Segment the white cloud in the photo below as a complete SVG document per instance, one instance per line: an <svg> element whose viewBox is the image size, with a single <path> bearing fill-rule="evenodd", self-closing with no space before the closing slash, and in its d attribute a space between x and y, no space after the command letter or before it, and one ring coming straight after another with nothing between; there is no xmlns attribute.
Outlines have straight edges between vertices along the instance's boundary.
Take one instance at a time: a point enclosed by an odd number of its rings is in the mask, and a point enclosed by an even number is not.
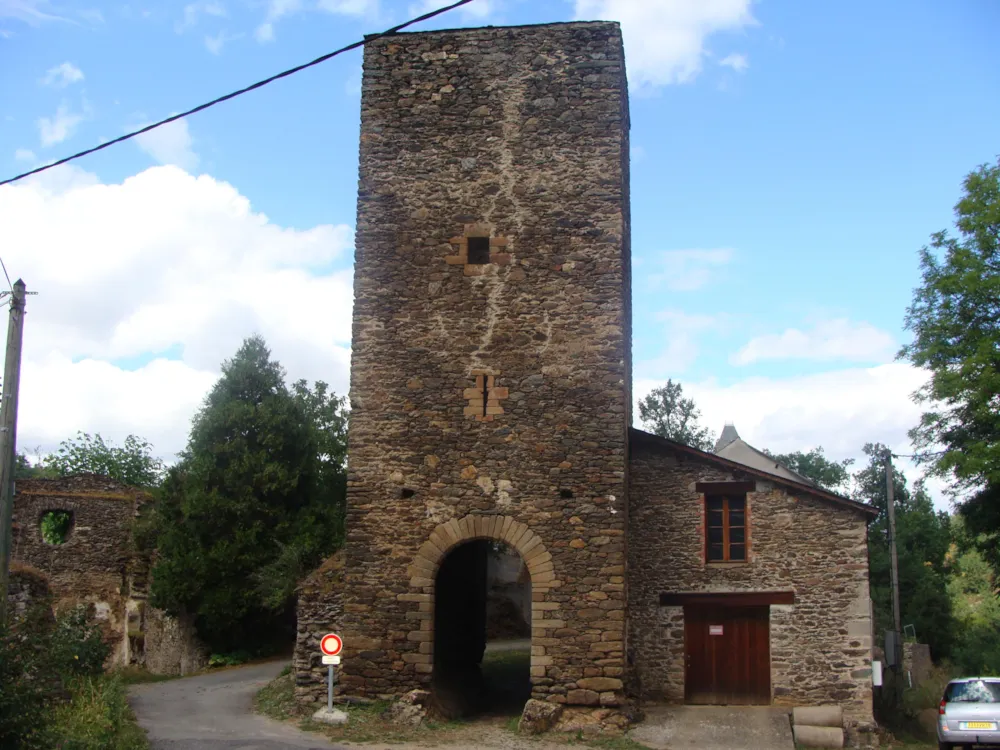
<svg viewBox="0 0 1000 750"><path fill-rule="evenodd" d="M234 34L230 34L225 31L220 31L217 35L213 36L209 35L205 35L204 42L207 50L215 55L220 55L225 44L243 37L243 33Z"/></svg>
<svg viewBox="0 0 1000 750"><path fill-rule="evenodd" d="M637 363L637 372L654 377L662 374L684 372L695 362L700 352L699 337L706 332L728 327L731 316L724 314L689 314L681 310L663 310L655 314L655 319L663 324L663 339L665 346L655 358Z"/></svg>
<svg viewBox="0 0 1000 750"><path fill-rule="evenodd" d="M84 75L81 70L70 62L64 62L48 70L45 76L42 80L42 84L59 88L63 88L73 83L84 80Z"/></svg>
<svg viewBox="0 0 1000 750"><path fill-rule="evenodd" d="M496 9L494 0L476 0L455 10L466 20L482 20L488 17ZM424 0L420 2L410 4L408 14L410 18L429 13L451 3L440 0ZM364 3L366 0L355 0L355 2ZM333 2L342 2L345 0L333 0ZM332 0L319 0L322 2L329 2Z"/></svg>
<svg viewBox="0 0 1000 750"><path fill-rule="evenodd" d="M654 286L665 285L668 289L676 291L693 291L701 288L711 280L713 270L728 264L732 258L734 252L726 247L716 249L688 249L665 251L657 256L662 270L650 270L644 274L646 281Z"/></svg>
<svg viewBox="0 0 1000 750"><path fill-rule="evenodd" d="M354 16L362 16L370 14L376 11L379 5L379 0L318 0L317 6L319 9L329 13ZM432 2L436 3L437 0L427 0L428 4ZM441 6L435 5L433 9ZM479 0L478 1L472 5L478 4Z"/></svg>
<svg viewBox="0 0 1000 750"><path fill-rule="evenodd" d="M202 15L206 15L216 17L226 17L227 13L225 8L221 3L210 0L206 2L198 2L190 3L184 7L183 16L182 20L175 24L175 29L177 33L182 33L188 29L194 27L198 22Z"/></svg>
<svg viewBox="0 0 1000 750"><path fill-rule="evenodd" d="M36 27L42 23L53 21L66 21L70 19L49 12L49 0L0 0L0 18L10 18L22 21Z"/></svg>
<svg viewBox="0 0 1000 750"><path fill-rule="evenodd" d="M43 117L38 119L37 124L39 129L41 146L48 147L60 143L71 137L76 128L84 120L84 114L72 112L64 102L58 106L56 114L52 117Z"/></svg>
<svg viewBox="0 0 1000 750"><path fill-rule="evenodd" d="M260 42L268 42L273 40L274 36L274 24L283 17L289 15L299 12L302 7L301 0L269 0L267 13L264 21L257 28L255 32L255 38Z"/></svg>
<svg viewBox="0 0 1000 750"><path fill-rule="evenodd" d="M745 54L733 53L718 61L721 66L729 67L738 73L744 72L749 66L748 58Z"/></svg>
<svg viewBox="0 0 1000 750"><path fill-rule="evenodd" d="M845 318L821 322L808 331L791 328L780 334L769 334L752 339L731 357L731 364L744 365L764 360L788 359L867 361L884 361L891 359L897 347L892 336L867 323L853 323Z"/></svg>
<svg viewBox="0 0 1000 750"><path fill-rule="evenodd" d="M727 422L734 423L741 437L757 448L785 452L823 447L826 455L835 460L856 458L855 470L864 460L861 447L868 442L882 442L901 455L913 452L906 432L920 420L920 407L912 402L910 395L927 381L928 373L904 363L892 363L870 368L843 369L805 376L782 378L752 378L724 386L712 380L701 382L683 382L685 396L693 398L702 413L701 422L717 434ZM653 388L663 384L663 380L636 380L634 391L636 403ZM928 486L938 508L948 507L940 482L929 482ZM920 475L912 463L904 460L901 464L910 483Z"/></svg>
<svg viewBox="0 0 1000 750"><path fill-rule="evenodd" d="M735 32L756 24L751 12L751 0L575 0L575 18L582 20L606 19L619 21L622 25L630 82L637 91L658 86L692 81L702 69L706 39L719 32Z"/></svg>
<svg viewBox="0 0 1000 750"><path fill-rule="evenodd" d="M35 153L29 149L20 148L15 150L14 157L16 161L27 162L33 162L37 160Z"/></svg>
<svg viewBox="0 0 1000 750"><path fill-rule="evenodd" d="M8 266L42 294L29 298L19 419L19 445L48 450L80 429L120 440L131 431L149 438L160 455L171 456L184 445L192 414L217 375L220 362L233 354L247 334L262 333L291 378L324 379L339 393L347 393L353 276L345 267L352 238L350 227L325 225L302 231L284 228L252 210L249 200L228 184L206 176L195 177L173 166L151 168L118 184L103 184L83 170L63 167L0 189L0 242ZM152 355L179 346L184 349L180 360L151 359Z"/></svg>
<svg viewBox="0 0 1000 750"><path fill-rule="evenodd" d="M138 136L134 139L138 146L160 164L172 164L193 172L200 160L192 147L193 141L186 120L180 119Z"/></svg>

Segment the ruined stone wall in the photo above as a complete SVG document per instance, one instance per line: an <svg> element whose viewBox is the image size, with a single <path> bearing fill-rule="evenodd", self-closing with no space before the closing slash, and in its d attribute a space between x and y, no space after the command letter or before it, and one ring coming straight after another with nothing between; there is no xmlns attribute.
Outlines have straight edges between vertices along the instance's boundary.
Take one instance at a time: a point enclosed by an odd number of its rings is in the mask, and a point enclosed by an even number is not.
<svg viewBox="0 0 1000 750"><path fill-rule="evenodd" d="M141 493L103 477L83 475L62 479L24 480L17 482L13 513L14 526L13 559L42 571L48 578L55 609L59 611L78 605L92 606L94 615L114 648L111 659L115 664L125 661L126 602L128 595L128 574L131 551L131 525ZM48 544L41 535L41 518L49 511L69 511L72 515L72 525L63 544Z"/></svg>
<svg viewBox="0 0 1000 750"><path fill-rule="evenodd" d="M749 474L739 477L711 463L634 442L631 461L630 606L630 649L643 698L684 702L684 607L659 605L659 593L774 591L794 591L794 604L770 606L771 686L775 705L839 704L852 721L868 724L872 721L871 648L866 520L861 512L804 494L791 494L775 484L757 479L755 492L747 493L749 556L748 563L705 563L703 496L695 490L695 482L747 480Z"/></svg>
<svg viewBox="0 0 1000 750"><path fill-rule="evenodd" d="M627 429L630 405L627 92L620 30L615 23L574 23L395 35L366 45L364 62L349 446L348 533L344 601L346 648L343 687L356 694L393 696L431 681L434 579L441 555L469 536L501 537L511 543L536 533L532 578L532 677L535 696L568 703L618 703L624 662ZM473 263L477 251L489 262Z"/></svg>
<svg viewBox="0 0 1000 750"><path fill-rule="evenodd" d="M135 550L132 541L132 525L139 507L149 497L141 490L96 475L81 475L57 479L18 480L14 500L13 560L41 571L47 579L56 612L78 605L88 605L112 647L109 666L140 665L155 673L184 674L204 666L208 658L189 621L178 621L147 605L149 559ZM72 514L72 523L65 541L59 545L46 542L41 533L41 519L48 511L66 511Z"/></svg>
<svg viewBox="0 0 1000 750"><path fill-rule="evenodd" d="M40 571L31 567L14 562L10 567L7 594L8 600L7 609L8 615L16 621L24 620L30 614L39 610L49 611L48 620L51 616L51 593L49 589L47 577Z"/></svg>
<svg viewBox="0 0 1000 750"><path fill-rule="evenodd" d="M325 634L341 632L343 608L343 580L344 554L343 550L330 557L315 571L308 576L299 586L296 614L297 622L297 635L293 659L296 701L308 705L325 703L327 694L328 667L321 663L320 641ZM339 679L340 668L334 670L335 685Z"/></svg>

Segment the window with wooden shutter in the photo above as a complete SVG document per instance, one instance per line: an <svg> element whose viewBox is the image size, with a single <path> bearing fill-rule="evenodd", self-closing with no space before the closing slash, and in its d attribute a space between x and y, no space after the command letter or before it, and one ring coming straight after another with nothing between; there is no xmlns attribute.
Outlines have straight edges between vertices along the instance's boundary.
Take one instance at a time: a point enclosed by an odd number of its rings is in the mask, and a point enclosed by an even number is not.
<svg viewBox="0 0 1000 750"><path fill-rule="evenodd" d="M708 562L745 562L747 558L747 537L746 494L706 494L706 558Z"/></svg>

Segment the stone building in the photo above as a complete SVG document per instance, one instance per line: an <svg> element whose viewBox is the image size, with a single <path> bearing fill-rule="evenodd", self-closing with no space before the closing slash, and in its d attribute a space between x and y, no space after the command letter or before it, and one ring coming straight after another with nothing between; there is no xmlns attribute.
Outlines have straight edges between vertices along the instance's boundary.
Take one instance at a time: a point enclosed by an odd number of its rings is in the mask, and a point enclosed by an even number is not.
<svg viewBox="0 0 1000 750"><path fill-rule="evenodd" d="M59 479L19 480L16 484L13 509L13 534L12 561L44 574L56 612L82 604L101 625L112 646L111 666L140 665L157 674L185 674L204 666L208 659L189 622L170 617L147 604L149 558L134 548L132 530L139 508L149 498L143 491L97 475L80 475ZM56 540L43 534L43 520L52 513L64 519Z"/></svg>
<svg viewBox="0 0 1000 750"><path fill-rule="evenodd" d="M369 41L364 52L348 474L348 536L337 587L309 587L300 624L300 648L330 627L344 634L345 654L338 692L361 697L393 697L419 687L472 686L484 647L486 547L499 539L521 555L531 579L531 681L533 698L611 715L635 698L698 702L842 703L857 721L870 721L870 635L865 536L870 509L812 485L632 430L628 100L621 32L615 23L580 22L398 34ZM300 694L314 696L322 678L313 656L298 654ZM715 655L732 661L733 674L704 674Z"/></svg>

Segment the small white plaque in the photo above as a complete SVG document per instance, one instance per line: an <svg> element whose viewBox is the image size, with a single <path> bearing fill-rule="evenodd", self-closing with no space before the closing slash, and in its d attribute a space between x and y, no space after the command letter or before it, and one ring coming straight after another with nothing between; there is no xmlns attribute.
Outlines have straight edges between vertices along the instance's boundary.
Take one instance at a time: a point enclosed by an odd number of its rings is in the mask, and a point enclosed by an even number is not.
<svg viewBox="0 0 1000 750"><path fill-rule="evenodd" d="M338 655L331 656L327 655L322 655L322 663L325 665L339 665L341 662L341 657Z"/></svg>
<svg viewBox="0 0 1000 750"><path fill-rule="evenodd" d="M715 636L717 635L720 636L724 634L724 625L709 625L709 634Z"/></svg>

